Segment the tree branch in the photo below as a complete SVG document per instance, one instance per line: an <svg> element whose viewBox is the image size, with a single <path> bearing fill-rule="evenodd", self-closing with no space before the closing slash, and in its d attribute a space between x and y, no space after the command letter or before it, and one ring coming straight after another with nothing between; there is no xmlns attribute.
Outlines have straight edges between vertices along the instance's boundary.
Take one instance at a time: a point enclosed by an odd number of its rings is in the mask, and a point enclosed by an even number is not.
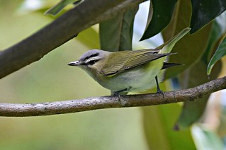
<svg viewBox="0 0 226 150"><path fill-rule="evenodd" d="M119 96L121 97L114 96L110 96L96 97L77 100L62 101L56 102L51 102L31 104L16 104L0 103L0 116L17 117L34 116L49 115L69 113L86 111L99 109L110 108L130 107L145 106L165 104L172 103L190 101L200 98L203 96L222 89L226 89L226 75L225 77L217 79L193 88L182 90L167 92L164 93L164 97L160 94L149 94L135 95Z"/></svg>
<svg viewBox="0 0 226 150"><path fill-rule="evenodd" d="M94 24L98 23L114 15L123 10L138 4L144 0L86 0L76 7L70 10L66 13L48 25L32 35L18 43L0 52L0 79L15 71L16 71L27 65L40 59L49 52L59 46L68 41L77 35L78 33Z"/></svg>

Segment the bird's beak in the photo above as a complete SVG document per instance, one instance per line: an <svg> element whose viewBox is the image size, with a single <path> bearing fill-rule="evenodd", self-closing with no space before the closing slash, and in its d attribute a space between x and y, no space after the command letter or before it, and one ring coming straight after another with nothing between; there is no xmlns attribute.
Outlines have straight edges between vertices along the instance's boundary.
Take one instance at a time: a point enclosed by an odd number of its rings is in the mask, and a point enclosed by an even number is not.
<svg viewBox="0 0 226 150"><path fill-rule="evenodd" d="M69 66L78 66L82 65L82 62L80 61L76 61L68 63Z"/></svg>

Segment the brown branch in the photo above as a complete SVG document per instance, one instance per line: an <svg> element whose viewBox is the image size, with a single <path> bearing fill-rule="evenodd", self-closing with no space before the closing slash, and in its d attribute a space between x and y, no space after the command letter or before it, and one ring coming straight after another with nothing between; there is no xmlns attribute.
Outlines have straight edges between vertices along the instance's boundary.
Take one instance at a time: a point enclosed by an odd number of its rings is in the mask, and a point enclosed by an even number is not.
<svg viewBox="0 0 226 150"><path fill-rule="evenodd" d="M123 10L138 4L144 0L86 0L78 6L72 9L48 25L40 30L27 38L3 51L0 51L0 79L15 71L16 71L27 65L40 59L49 52L59 46L73 38L76 34L89 27L94 24L98 23L110 17Z"/></svg>
<svg viewBox="0 0 226 150"><path fill-rule="evenodd" d="M189 101L197 99L203 96L222 89L226 89L226 75L225 77L217 79L193 88L182 90L167 92L164 93L164 97L160 94L152 94L134 95L122 96L118 97L114 96L108 96L89 98L77 100L62 101L56 102L39 103L33 104L14 104L0 103L0 116L17 117L34 116L49 115L69 113L86 111L100 109L111 108L130 107L145 106L165 104L172 103Z"/></svg>

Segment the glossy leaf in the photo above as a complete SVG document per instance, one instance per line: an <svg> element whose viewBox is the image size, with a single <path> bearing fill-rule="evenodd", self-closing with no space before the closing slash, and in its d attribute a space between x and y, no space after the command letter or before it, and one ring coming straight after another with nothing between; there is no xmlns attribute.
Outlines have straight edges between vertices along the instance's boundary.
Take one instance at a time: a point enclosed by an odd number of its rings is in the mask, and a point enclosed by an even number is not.
<svg viewBox="0 0 226 150"><path fill-rule="evenodd" d="M157 34L162 31L162 29L166 27L170 21L172 16L175 5L177 1L178 0L151 0L150 4L148 20L147 22L146 29L141 39L142 40L148 39L149 38Z"/></svg>
<svg viewBox="0 0 226 150"><path fill-rule="evenodd" d="M195 149L195 146L192 139L189 129L188 129L181 131L175 131L173 128L174 123L178 114L180 110L180 105L176 104L172 104L168 105L164 105L151 107L146 107L142 108L144 117L143 122L144 120L144 124L145 134L149 148L149 149L158 150L179 150L183 149L184 150L188 150Z"/></svg>
<svg viewBox="0 0 226 150"><path fill-rule="evenodd" d="M225 30L226 28L224 29L217 20L214 20L213 22L212 29L211 29L209 41L206 49L204 53L204 56L203 56L205 63L208 63L210 60L212 54L213 56L213 52L217 49L215 47L216 43L222 35L226 30ZM225 21L226 23L226 20L224 20Z"/></svg>
<svg viewBox="0 0 226 150"><path fill-rule="evenodd" d="M216 78L219 74L221 70L222 64L219 62L214 69L212 74L208 77L206 74L206 71L207 65L203 58L188 69L180 75L179 80L180 80L180 84L183 89L190 88L203 84L207 82ZM195 101L188 101L184 102L182 111L178 120L176 124L177 128L180 128L178 129L189 127L194 123L199 120L205 110L209 95L207 95L200 98Z"/></svg>
<svg viewBox="0 0 226 150"><path fill-rule="evenodd" d="M224 0L192 0L192 12L191 29L192 27L191 33L193 33L200 29L201 28L205 25L207 24L216 17L226 10L226 1Z"/></svg>
<svg viewBox="0 0 226 150"><path fill-rule="evenodd" d="M147 141L149 148L155 150L155 149L166 150L182 150L180 149L186 150L195 149L195 146L189 129L186 129L182 131L177 132L177 131L173 129L173 127L179 113L180 113L181 105L175 104L170 104L168 105L164 105L145 107L142 108L143 115L144 131ZM165 81L167 82L160 83L160 88L164 91L168 91L170 86L169 81ZM157 90L155 90L154 88L153 90L148 92L154 93L153 92Z"/></svg>
<svg viewBox="0 0 226 150"><path fill-rule="evenodd" d="M170 68L166 70L165 78L169 78L173 77L177 75L185 70L194 63L197 62L205 50L209 37L209 33L211 29L211 24L209 24L197 32L191 35L189 34L187 35L176 44L172 51L173 52L178 54L174 55L169 58L169 62L173 62L177 63L184 64L183 66L175 67ZM173 17L170 23L163 31L163 35L164 41L166 41L173 37L176 34L181 30L186 27L189 26L190 22L192 9L191 6L191 2L186 0L179 0L175 9Z"/></svg>
<svg viewBox="0 0 226 150"><path fill-rule="evenodd" d="M216 42L216 40L219 36L220 32L222 29L220 25L215 21L213 24L210 34L210 39L209 37L208 45L201 59L197 62L191 67L185 71L179 76L181 88L190 88L207 82L210 80L217 78L217 77L220 72L222 67L221 63L218 63L214 69L213 73L212 75L208 77L205 70L206 70L208 62L208 58L210 54L214 51L212 47ZM183 104L183 108L179 118L176 124L178 128L182 128L191 126L193 123L199 120L205 110L209 95L207 95L195 101L188 101Z"/></svg>
<svg viewBox="0 0 226 150"><path fill-rule="evenodd" d="M202 126L194 125L196 126L192 127L192 133L194 138L196 142L197 149L200 150L223 150L224 148L223 142L222 141L217 134L212 131L211 131L207 129L206 129Z"/></svg>
<svg viewBox="0 0 226 150"><path fill-rule="evenodd" d="M47 10L45 13L46 14L56 15L57 14L68 5L72 3L76 3L74 4L77 5L81 2L83 1L81 0L62 0L54 6Z"/></svg>
<svg viewBox="0 0 226 150"><path fill-rule="evenodd" d="M225 33L220 40L219 44L220 42L219 46L211 59L208 65L207 69L207 73L208 75L210 74L212 69L216 62L222 58L222 57L226 55L226 33Z"/></svg>
<svg viewBox="0 0 226 150"><path fill-rule="evenodd" d="M166 78L172 77L184 71L185 76L180 80L186 83L183 88L187 88L195 86L208 81L208 79L205 73L206 64L203 60L199 60L205 51L208 42L211 29L211 23L197 32L191 35L186 36L176 44L172 52L177 52L179 55L170 57L169 62L174 62L178 63L185 64L184 66L169 68L166 72ZM172 37L175 33L179 32L180 29L189 25L191 17L191 5L190 1L183 0L178 2L178 4L172 20L165 30L164 29L163 35L164 39L168 39ZM183 110L177 123L178 127L186 127L190 125L194 122L198 120L202 114L205 108L208 97L207 95L206 97L196 103L197 102L185 102ZM192 65L193 65L189 70L185 71L185 70ZM199 76L202 74L204 76Z"/></svg>
<svg viewBox="0 0 226 150"><path fill-rule="evenodd" d="M109 51L115 51L128 50L132 50L132 46L133 28L134 18L137 11L138 7L136 7L125 11L119 14L118 14L110 19L100 23L100 27L99 31L100 37L101 49Z"/></svg>

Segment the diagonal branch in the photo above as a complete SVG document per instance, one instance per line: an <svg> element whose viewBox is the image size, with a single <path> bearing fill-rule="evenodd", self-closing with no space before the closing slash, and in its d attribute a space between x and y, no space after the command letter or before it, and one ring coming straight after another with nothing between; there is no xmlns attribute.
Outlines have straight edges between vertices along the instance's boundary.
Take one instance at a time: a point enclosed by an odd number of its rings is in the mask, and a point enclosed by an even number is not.
<svg viewBox="0 0 226 150"><path fill-rule="evenodd" d="M0 52L0 78L7 76L7 75L16 71L27 65L31 64L33 62L37 61L52 50L73 38L76 35L83 30L112 16L123 10L138 4L145 0L85 0L84 2L69 11L48 25L27 38L16 44Z"/></svg>
<svg viewBox="0 0 226 150"><path fill-rule="evenodd" d="M226 89L226 75L225 77L217 79L193 88L182 90L167 92L164 93L164 97L160 94L152 94L132 95L116 97L117 96L110 96L96 97L77 100L62 101L56 102L51 102L31 104L14 104L0 103L0 116L17 117L34 116L49 115L69 113L86 111L100 109L111 108L130 107L145 106L165 104L172 103L189 101L197 99L203 96L222 89Z"/></svg>

